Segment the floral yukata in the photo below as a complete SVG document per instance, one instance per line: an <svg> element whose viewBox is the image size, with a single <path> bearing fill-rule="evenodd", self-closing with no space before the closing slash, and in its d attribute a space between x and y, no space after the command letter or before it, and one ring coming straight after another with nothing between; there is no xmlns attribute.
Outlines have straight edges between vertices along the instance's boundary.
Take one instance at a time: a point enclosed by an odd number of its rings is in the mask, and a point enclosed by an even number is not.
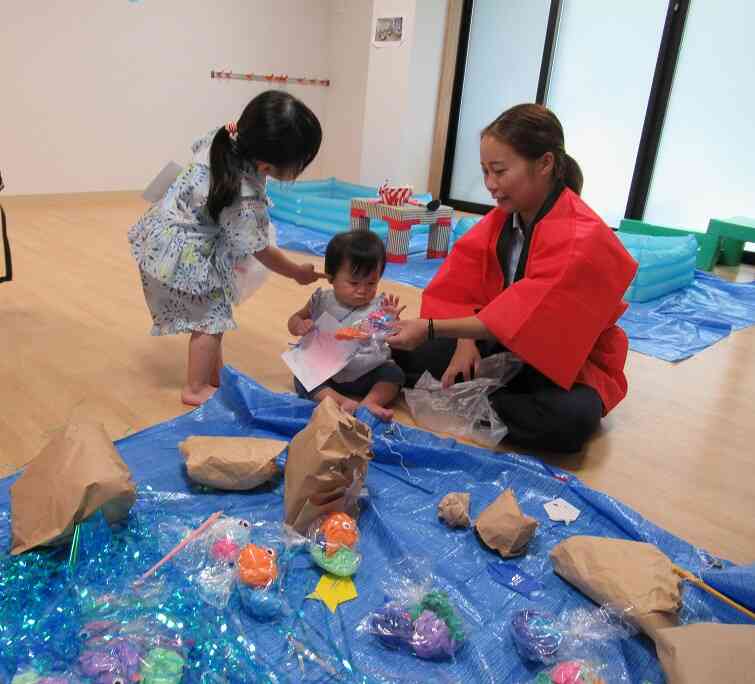
<svg viewBox="0 0 755 684"><path fill-rule="evenodd" d="M152 335L163 335L195 331L211 334L217 334L237 327L232 315L232 303L238 299L233 269L269 244L268 200L265 191L265 178L250 165L242 165L240 194L231 205L222 210L216 223L209 215L206 206L210 182L209 150L216 130L192 145L193 160L180 174L160 201L156 202L131 229L128 235L132 253L139 267L146 301L153 319Z"/></svg>

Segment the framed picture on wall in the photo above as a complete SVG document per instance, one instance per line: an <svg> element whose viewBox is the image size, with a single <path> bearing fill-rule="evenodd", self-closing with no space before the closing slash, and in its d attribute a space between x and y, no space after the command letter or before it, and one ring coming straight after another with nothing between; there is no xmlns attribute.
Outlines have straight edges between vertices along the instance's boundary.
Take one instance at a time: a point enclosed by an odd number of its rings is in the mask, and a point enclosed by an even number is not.
<svg viewBox="0 0 755 684"><path fill-rule="evenodd" d="M394 17L376 17L373 33L373 44L377 47L394 47L399 46L403 42L404 20L404 16L398 16Z"/></svg>

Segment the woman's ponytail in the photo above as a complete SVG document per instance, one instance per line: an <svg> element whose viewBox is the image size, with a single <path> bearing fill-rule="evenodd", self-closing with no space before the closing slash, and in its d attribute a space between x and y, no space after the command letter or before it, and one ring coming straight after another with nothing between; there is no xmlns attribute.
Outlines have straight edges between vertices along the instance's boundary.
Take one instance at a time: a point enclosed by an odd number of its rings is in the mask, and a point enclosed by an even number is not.
<svg viewBox="0 0 755 684"><path fill-rule="evenodd" d="M232 203L240 191L240 167L237 156L234 150L234 144L226 127L221 127L214 136L210 150L210 187L207 202L208 213L214 221L218 221L221 211Z"/></svg>
<svg viewBox="0 0 755 684"><path fill-rule="evenodd" d="M583 186L583 175L580 167L574 158L567 154L565 154L564 166L562 179L567 187L568 187L578 195L580 194Z"/></svg>

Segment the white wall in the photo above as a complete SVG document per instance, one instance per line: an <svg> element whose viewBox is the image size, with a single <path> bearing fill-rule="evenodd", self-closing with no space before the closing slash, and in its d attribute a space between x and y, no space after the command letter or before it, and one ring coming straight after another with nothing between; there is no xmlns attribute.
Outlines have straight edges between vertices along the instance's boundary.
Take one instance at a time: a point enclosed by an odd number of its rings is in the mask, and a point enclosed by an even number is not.
<svg viewBox="0 0 755 684"><path fill-rule="evenodd" d="M415 0L374 0L370 32L376 17L404 16L402 45L377 48L370 43L364 133L360 172L361 182L371 185L378 185L389 177L395 183L408 184L408 179L397 177L398 163L402 155L402 137L408 94L411 59L414 37Z"/></svg>
<svg viewBox="0 0 755 684"><path fill-rule="evenodd" d="M321 168L325 177L333 176L356 183L360 182L361 152L364 132L369 48L370 26L372 11L372 0L331 0L328 20L330 33L328 49L328 75L332 82L328 89L325 110L325 143L321 158Z"/></svg>
<svg viewBox="0 0 755 684"><path fill-rule="evenodd" d="M168 159L187 160L192 141L212 128L238 115L250 98L265 88L263 83L211 80L210 69L220 69L328 77L330 0L140 0L80 0L64 3L29 0L25 2L3 2L0 48L0 83L2 87L2 122L0 126L0 164L9 194L141 189ZM290 85L287 90L302 98L323 120L328 88ZM321 175L320 160L330 154L327 147L338 144L338 137L325 126L326 141L308 176Z"/></svg>
<svg viewBox="0 0 755 684"><path fill-rule="evenodd" d="M440 77L446 26L448 0L416 0L414 38L410 64L408 104L401 138L402 157L396 180L406 179L406 184L412 184L420 192L425 192L428 188Z"/></svg>
<svg viewBox="0 0 755 684"><path fill-rule="evenodd" d="M448 0L374 0L370 30L371 34L375 17L405 16L403 43L397 47L381 47L369 46L364 132L361 151L360 182L376 186L388 177L395 183L414 185L416 191L423 192L427 190L435 117Z"/></svg>

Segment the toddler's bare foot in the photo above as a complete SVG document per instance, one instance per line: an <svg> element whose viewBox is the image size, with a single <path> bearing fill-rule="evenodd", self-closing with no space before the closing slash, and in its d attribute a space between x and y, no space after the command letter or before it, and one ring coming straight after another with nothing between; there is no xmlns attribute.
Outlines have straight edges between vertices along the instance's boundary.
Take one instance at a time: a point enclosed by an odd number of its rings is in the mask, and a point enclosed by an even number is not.
<svg viewBox="0 0 755 684"><path fill-rule="evenodd" d="M184 404L192 406L199 406L209 399L215 392L217 388L210 385L206 385L197 391L193 391L188 385L183 388L181 395L181 399Z"/></svg>
<svg viewBox="0 0 755 684"><path fill-rule="evenodd" d="M358 402L352 399L344 398L339 404L342 409L349 414L353 414L359 406Z"/></svg>
<svg viewBox="0 0 755 684"><path fill-rule="evenodd" d="M380 420L385 422L389 422L393 419L394 411L374 402L363 401L359 405L367 409Z"/></svg>

